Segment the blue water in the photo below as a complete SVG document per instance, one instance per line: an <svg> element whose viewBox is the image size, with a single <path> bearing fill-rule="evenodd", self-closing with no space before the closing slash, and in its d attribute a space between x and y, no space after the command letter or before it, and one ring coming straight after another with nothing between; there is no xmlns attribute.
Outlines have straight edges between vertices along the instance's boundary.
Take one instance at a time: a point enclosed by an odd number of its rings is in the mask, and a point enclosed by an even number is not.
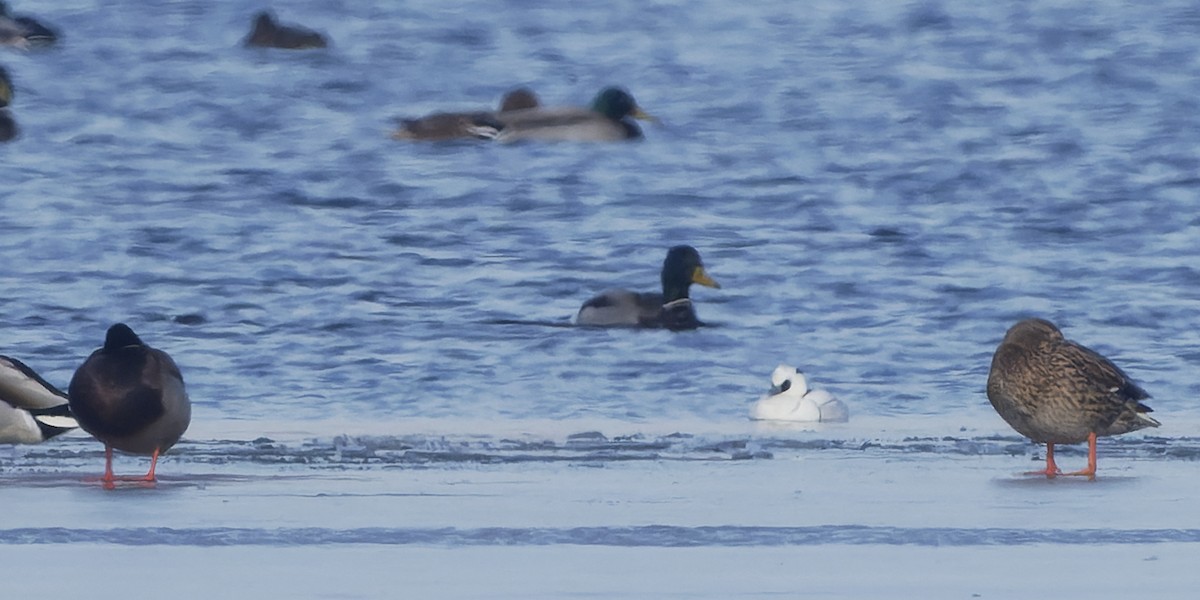
<svg viewBox="0 0 1200 600"><path fill-rule="evenodd" d="M981 394L991 352L1009 323L1028 314L1052 318L1072 337L1109 354L1150 389L1159 415L1196 414L1197 282L1196 207L1200 81L1183 73L1199 55L1200 12L1184 1L1149 11L1119 3L995 3L979 6L879 2L761 3L726 10L724 3L503 3L294 3L279 18L323 30L334 40L331 51L288 52L239 48L256 3L143 2L114 9L80 0L42 9L38 16L64 30L64 43L49 51L0 54L15 78L21 139L0 148L0 296L4 349L63 384L113 321L125 321L182 364L198 419L351 416L379 419L481 417L740 418L776 363L788 360L849 400L856 413L895 416L959 413L969 420L995 419ZM393 117L489 105L512 85L530 85L549 103L586 103L601 86L620 83L664 122L639 143L607 145L403 144L387 138ZM566 323L584 299L609 286L653 289L666 247L694 244L724 289L695 291L699 314L717 326L694 333L577 330L503 321Z"/></svg>
<svg viewBox="0 0 1200 600"><path fill-rule="evenodd" d="M487 528L474 530L377 528L340 530L301 528L264 531L227 528L167 529L115 529L93 530L63 529L17 529L0 531L0 544L99 543L123 546L293 546L350 544L448 546L526 546L561 545L682 548L697 547L866 545L947 547L980 546L1020 546L1038 544L1080 545L1111 544L1200 543L1200 530L1173 529L1122 531L1107 529L1084 530L974 529L939 528L913 529L878 527L812 527L798 528L714 527L692 528L651 526L620 528Z"/></svg>
<svg viewBox="0 0 1200 600"><path fill-rule="evenodd" d="M295 2L276 6L278 17L326 32L333 42L326 52L251 51L238 45L259 2L12 3L63 30L59 47L26 53L0 48L18 91L12 109L23 135L0 150L0 348L63 386L113 322L124 321L179 362L194 404L193 429L163 469L164 492L184 489L203 513L211 496L236 503L238 485L279 469L336 490L329 473L355 472L390 490L416 470L473 480L548 472L545 487L589 467L603 473L635 462L687 480L701 465L791 459L877 465L897 462L918 473L966 463L1006 478L1005 457L1037 455L994 414L983 393L991 353L1009 325L1027 315L1051 318L1071 337L1110 356L1148 389L1163 429L1104 442L1102 462L1133 478L1151 462L1172 461L1147 478L1158 484L1196 462L1200 350L1200 225L1195 198L1200 186L1200 8L1182 0L1146 7L1120 2L607 2ZM850 517L762 528L718 507L708 529L648 518L634 527L586 515L561 527L467 521L442 529L421 523L309 524L300 508L278 508L283 523L235 515L216 524L160 522L5 523L0 543L247 545L343 544L696 546L849 544L986 545L1195 543L1199 534L1176 489L1140 491L1121 478L1087 497L1099 507L1146 505L1164 519L1149 524L1083 516L1058 530L1054 510L1075 515L1075 498L1022 488L1001 489L1006 513L973 498L951 506L986 511L975 527L937 521L869 526ZM388 139L395 118L490 106L510 87L529 85L549 104L583 104L609 84L624 85L661 123L630 144L409 144ZM610 286L653 290L668 246L695 245L722 289L693 289L698 314L713 326L685 333L568 327L581 302ZM739 423L778 362L794 363L849 404L852 424L810 435L701 432ZM76 438L0 455L6 489L25 498L43 486L71 506L77 471L99 471L100 445ZM517 424L559 422L572 437L505 437ZM282 422L301 429L292 440L254 439ZM470 504L477 517L520 497ZM867 500L886 475L856 479ZM204 479L231 464L232 479Z"/></svg>

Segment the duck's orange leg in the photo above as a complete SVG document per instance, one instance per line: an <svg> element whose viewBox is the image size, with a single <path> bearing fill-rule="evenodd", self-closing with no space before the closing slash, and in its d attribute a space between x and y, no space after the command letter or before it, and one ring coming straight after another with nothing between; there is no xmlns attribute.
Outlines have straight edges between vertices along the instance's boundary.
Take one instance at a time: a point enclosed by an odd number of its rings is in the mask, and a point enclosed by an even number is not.
<svg viewBox="0 0 1200 600"><path fill-rule="evenodd" d="M113 455L112 447L106 443L105 448L106 463L105 474L101 479L104 489L115 489L114 477L112 465Z"/></svg>
<svg viewBox="0 0 1200 600"><path fill-rule="evenodd" d="M156 481L155 471L160 452L159 448L155 450L152 455L152 460L150 468L148 472L145 476L116 476L113 471L112 460L113 462L113 451L111 446L106 445L105 449L106 463L105 473L99 480L105 489L111 490L116 488L116 482L120 481L129 482L136 482L142 484L152 484L140 487L154 487L153 485ZM96 481L93 479L85 479L85 481Z"/></svg>
<svg viewBox="0 0 1200 600"><path fill-rule="evenodd" d="M157 461L159 457L160 452L157 447L152 454L152 460L150 468L148 472L144 478L144 481L149 482L156 482L156 476L155 474Z"/></svg>
<svg viewBox="0 0 1200 600"><path fill-rule="evenodd" d="M152 455L152 460L150 468L148 472L145 476L127 476L116 478L122 481L127 481L141 483L148 483L152 484L156 482L156 476L155 474L157 461L159 457L160 450L156 448ZM144 486L147 487L154 487L152 486Z"/></svg>
<svg viewBox="0 0 1200 600"><path fill-rule="evenodd" d="M1095 432L1091 432L1088 437L1088 465L1086 469L1065 474L1071 476L1086 476L1091 480L1095 480L1097 465L1097 436Z"/></svg>
<svg viewBox="0 0 1200 600"><path fill-rule="evenodd" d="M104 488L110 490L115 488L115 482L117 478L114 476L112 464L113 455L111 446L106 445L105 450L106 464L104 473L100 478L86 477L82 481L89 482L100 482Z"/></svg>
<svg viewBox="0 0 1200 600"><path fill-rule="evenodd" d="M1054 461L1054 442L1047 443L1046 458L1046 470L1026 472L1025 475L1044 475L1048 478L1053 478L1062 473L1061 472Z"/></svg>

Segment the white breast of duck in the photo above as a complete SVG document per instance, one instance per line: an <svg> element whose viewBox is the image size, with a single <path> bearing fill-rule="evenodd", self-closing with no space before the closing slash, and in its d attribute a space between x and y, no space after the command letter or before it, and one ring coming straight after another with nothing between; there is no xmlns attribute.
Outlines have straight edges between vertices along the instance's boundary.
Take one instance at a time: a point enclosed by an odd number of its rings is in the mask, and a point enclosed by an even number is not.
<svg viewBox="0 0 1200 600"><path fill-rule="evenodd" d="M68 410L66 394L43 379L29 367L15 358L0 355L0 443L16 443L31 444L41 442L78 426Z"/></svg>
<svg viewBox="0 0 1200 600"><path fill-rule="evenodd" d="M801 422L844 422L849 420L849 413L846 405L827 391L809 388L805 375L796 368L786 365L779 365L772 374L772 387L769 393L753 404L750 410L750 418L756 420L767 420Z"/></svg>

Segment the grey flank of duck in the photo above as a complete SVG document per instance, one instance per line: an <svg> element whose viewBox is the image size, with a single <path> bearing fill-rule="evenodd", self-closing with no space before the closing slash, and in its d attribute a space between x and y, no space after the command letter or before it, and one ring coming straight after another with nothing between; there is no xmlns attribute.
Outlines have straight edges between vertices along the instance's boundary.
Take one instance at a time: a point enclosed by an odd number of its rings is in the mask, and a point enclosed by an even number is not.
<svg viewBox="0 0 1200 600"><path fill-rule="evenodd" d="M461 139L494 139L504 127L497 117L507 111L525 110L537 107L539 103L537 96L527 88L518 88L505 94L502 99L498 113L486 111L458 112L439 112L415 119L400 119L398 128L392 135L392 139L407 140L439 141Z"/></svg>
<svg viewBox="0 0 1200 600"><path fill-rule="evenodd" d="M106 488L113 489L112 449L152 457L151 467L145 477L124 479L154 483L158 457L178 441L190 424L190 405L179 368L168 354L145 344L126 324L118 323L108 328L104 346L94 352L76 371L69 385L70 408L82 428L105 444L106 468L102 481Z"/></svg>
<svg viewBox="0 0 1200 600"><path fill-rule="evenodd" d="M244 45L248 47L265 47L287 49L304 49L325 48L328 44L324 36L318 32L299 26L282 24L276 21L271 13L267 11L261 11L255 15L251 33L244 39Z"/></svg>
<svg viewBox="0 0 1200 600"><path fill-rule="evenodd" d="M616 87L607 87L598 94L590 107L559 107L537 108L508 112L498 116L504 127L498 139L502 141L617 141L642 138L642 131L630 118L657 122L656 118L642 110L626 90Z"/></svg>
<svg viewBox="0 0 1200 600"><path fill-rule="evenodd" d="M7 71L2 67L0 67L0 142L4 142L9 141L17 137L19 131L15 120L8 109L14 94L14 88L10 77Z"/></svg>
<svg viewBox="0 0 1200 600"><path fill-rule="evenodd" d="M0 45L9 45L21 48L26 48L53 44L58 38L57 32L53 29L28 16L19 16L11 14L6 3L0 1Z"/></svg>
<svg viewBox="0 0 1200 600"><path fill-rule="evenodd" d="M41 442L76 428L77 424L69 411L67 394L47 382L33 370L19 360L6 356L0 356L0 443L12 443L31 444Z"/></svg>
<svg viewBox="0 0 1200 600"><path fill-rule="evenodd" d="M689 295L690 286L694 283L713 288L720 288L719 284L708 275L695 248L681 244L670 249L663 264L661 274L662 293L649 292L641 293L622 289L608 290L586 301L577 313L576 323L580 325L603 327L621 327L664 328L677 331L694 329L704 324L697 317Z"/></svg>
<svg viewBox="0 0 1200 600"><path fill-rule="evenodd" d="M1018 432L1036 442L1047 444L1045 470L1030 472L1052 478L1061 474L1054 459L1055 444L1088 443L1088 465L1086 469L1065 474L1094 478L1096 473L1096 445L1098 437L1117 435L1161 424L1146 414L1153 410L1141 401L1151 397L1113 363L1093 350L1066 339L1058 328L1048 320L1034 318L1020 321L1009 329L994 355L987 383L987 396L1001 417Z"/></svg>

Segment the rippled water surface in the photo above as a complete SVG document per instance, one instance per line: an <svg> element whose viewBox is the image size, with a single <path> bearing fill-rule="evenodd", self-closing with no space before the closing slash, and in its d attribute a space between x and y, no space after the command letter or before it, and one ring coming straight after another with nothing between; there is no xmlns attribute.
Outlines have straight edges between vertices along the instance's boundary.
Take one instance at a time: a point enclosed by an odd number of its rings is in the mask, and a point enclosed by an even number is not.
<svg viewBox="0 0 1200 600"><path fill-rule="evenodd" d="M24 136L3 148L2 241L5 348L62 382L115 320L126 320L183 363L199 418L352 415L401 420L413 416L673 418L688 415L735 420L778 361L792 361L850 399L858 413L904 416L952 412L992 420L980 394L992 348L1012 320L1035 313L1059 321L1070 335L1109 353L1146 383L1162 413L1191 412L1198 385L1185 375L1198 358L1195 319L1198 81L1179 72L1196 58L1200 15L1186 3L1154 12L1116 5L1078 15L1071 3L1001 3L978 8L886 3L820 3L800 13L787 2L723 9L721 4L578 3L571 10L514 1L498 12L488 3L289 5L280 18L322 27L335 42L328 52L293 53L239 48L253 4L148 3L109 9L77 1L41 15L66 31L60 49L2 55L19 88L14 110ZM581 104L610 82L623 85L664 122L640 143L603 145L402 144L386 138L394 116L490 105L514 84L532 85L547 102ZM584 331L504 322L567 323L583 299L611 285L653 289L666 247L679 242L697 246L724 289L695 291L701 316L718 326L693 333Z"/></svg>
<svg viewBox="0 0 1200 600"><path fill-rule="evenodd" d="M1034 463L1036 449L1007 430L982 394L991 354L1009 324L1032 314L1056 320L1069 336L1110 356L1149 389L1162 429L1102 445L1102 463L1131 477L1155 460L1194 477L1200 353L1197 190L1200 186L1200 11L1190 1L1144 6L1115 2L651 2L296 2L274 6L280 19L323 30L333 41L325 52L251 50L239 47L257 3L11 1L64 31L58 48L27 52L0 48L17 88L12 110L23 135L0 149L0 347L63 386L113 321L124 321L180 362L194 404L193 427L162 473L200 476L224 461L249 478L287 464L303 473L361 463L388 482L393 469L534 468L554 488L564 472L634 460L691 473L695 462L775 464L774 478L810 455L923 469L971 461L1000 477ZM395 117L492 106L508 88L528 84L549 104L584 104L609 83L623 85L663 124L646 126L644 141L619 144L407 144L387 138ZM583 300L610 286L654 290L666 248L682 242L696 246L722 289L693 289L700 317L713 326L690 332L579 329L567 325ZM805 432L753 427L744 416L777 362L795 363L851 406L850 424ZM99 446L78 436L0 458L6 484L58 487L57 472L90 472L100 460ZM1190 518L1129 528L1128 543L1194 542L1200 524ZM85 524L70 541L124 543ZM762 544L805 544L811 532L784 530ZM739 527L747 523L718 509L708 525ZM11 523L0 543L28 542L21 523ZM790 525L862 526L851 516ZM1103 532L1070 534L1064 543L1105 542ZM722 546L721 532L681 538ZM1020 533L1013 544L1039 544L1039 533ZM563 526L619 526L582 518ZM579 543L553 534L532 543ZM654 529L620 533L656 540ZM1150 495L1174 507L1179 495Z"/></svg>

